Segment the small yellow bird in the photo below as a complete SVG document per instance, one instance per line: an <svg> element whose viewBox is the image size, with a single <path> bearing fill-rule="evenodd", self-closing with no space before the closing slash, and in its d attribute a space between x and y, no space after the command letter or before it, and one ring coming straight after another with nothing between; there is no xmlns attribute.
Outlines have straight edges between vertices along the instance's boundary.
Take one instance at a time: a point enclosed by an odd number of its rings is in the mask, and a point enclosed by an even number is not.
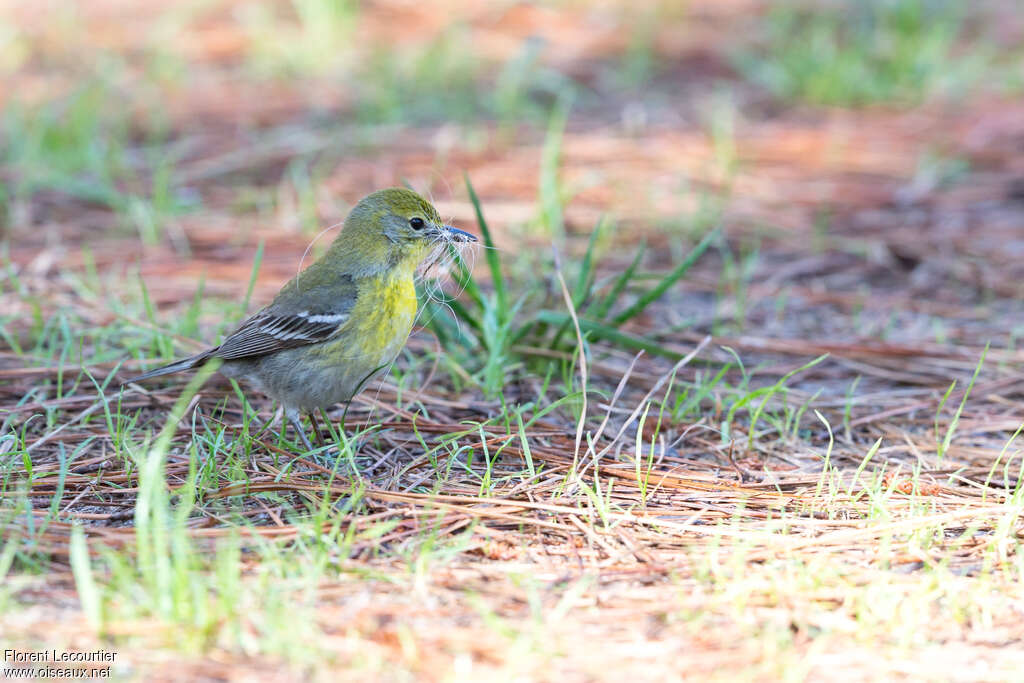
<svg viewBox="0 0 1024 683"><path fill-rule="evenodd" d="M287 419L296 429L308 450L313 448L299 421L301 413L349 401L370 379L389 366L407 341L418 309L414 281L418 267L433 254L438 256L451 245L478 241L474 235L444 224L434 206L414 192L401 187L377 191L361 199L345 220L343 229L322 257L286 284L270 304L247 319L218 346L130 379L125 384L198 367L213 358L223 361L218 371L229 377L244 380L282 404Z"/></svg>

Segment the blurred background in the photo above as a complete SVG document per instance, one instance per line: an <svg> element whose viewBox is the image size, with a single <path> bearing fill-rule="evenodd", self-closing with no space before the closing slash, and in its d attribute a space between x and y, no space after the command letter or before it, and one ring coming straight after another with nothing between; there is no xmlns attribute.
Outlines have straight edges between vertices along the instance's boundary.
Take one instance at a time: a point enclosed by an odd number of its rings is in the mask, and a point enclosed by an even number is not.
<svg viewBox="0 0 1024 683"><path fill-rule="evenodd" d="M774 244L793 250L836 248L914 267L956 257L948 267L965 277L989 277L970 263L1000 264L1006 269L985 286L1010 287L1005 276L1022 275L1019 204L1024 194L1024 24L1016 1L862 0L759 2L754 0L603 2L264 0L4 2L0 6L0 223L7 257L42 274L68 269L142 268L157 304L173 301L202 274L211 292L236 295L261 240L268 246L258 285L271 293L321 228L338 223L358 197L383 185L406 184L432 197L446 217L471 229L474 218L463 177L471 178L507 260L532 268L529 245L561 244L576 254L601 219L610 225L603 248L642 239L657 247L653 261L679 259L709 228L723 226L740 265L744 254Z"/></svg>
<svg viewBox="0 0 1024 683"><path fill-rule="evenodd" d="M1021 0L551 0L544 2L453 0L0 0L0 529L25 528L24 540L0 545L0 577L11 567L39 577L0 580L0 631L33 646L126 647L127 674L141 679L298 680L355 662L370 680L551 680L650 679L770 680L1007 679L1019 679L1022 569L1018 435L1024 402L1024 20ZM364 431L345 456L299 463L248 425L272 421L271 402L211 381L179 424L167 409L181 398L185 376L117 392L129 372L203 348L272 296L311 251L323 250L355 200L377 188L404 183L429 196L456 226L482 234L470 182L498 251L477 251L472 280L456 270L443 286L458 299L429 311L382 385L330 417ZM95 559L95 584L77 520L86 520L91 545L123 544ZM605 510L665 517L647 527L608 520ZM334 501L335 473L361 485ZM576 469L582 436L597 454Z"/></svg>

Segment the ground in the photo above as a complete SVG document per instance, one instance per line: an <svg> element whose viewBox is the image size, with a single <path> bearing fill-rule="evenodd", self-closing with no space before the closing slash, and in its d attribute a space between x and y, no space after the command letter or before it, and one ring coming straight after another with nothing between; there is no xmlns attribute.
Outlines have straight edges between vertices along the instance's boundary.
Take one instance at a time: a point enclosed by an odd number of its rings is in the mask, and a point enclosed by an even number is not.
<svg viewBox="0 0 1024 683"><path fill-rule="evenodd" d="M1012 1L960 4L938 1L641 3L222 1L171 4L99 0L90 3L0 4L0 235L5 268L0 278L0 650L114 653L113 678L156 680L675 680L1006 680L1020 677L1024 563L1021 545L1024 324L1024 25ZM309 453L274 421L274 404L223 379L180 376L119 388L128 375L212 344L327 245L352 204L370 190L404 183L431 197L446 219L487 239L459 268L425 273L420 324L387 378L321 422L324 444Z"/></svg>

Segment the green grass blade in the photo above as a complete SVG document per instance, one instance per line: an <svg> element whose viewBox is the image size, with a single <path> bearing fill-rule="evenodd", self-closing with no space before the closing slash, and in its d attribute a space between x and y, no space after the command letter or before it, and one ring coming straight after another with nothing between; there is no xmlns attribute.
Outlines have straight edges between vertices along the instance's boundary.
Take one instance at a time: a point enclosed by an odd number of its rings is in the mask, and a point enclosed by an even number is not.
<svg viewBox="0 0 1024 683"><path fill-rule="evenodd" d="M565 90L560 95L550 115L547 132L541 154L541 163L539 185L539 199L543 222L555 244L562 246L565 240L565 230L563 208L562 186L559 176L559 171L564 133L568 120L573 97L571 90Z"/></svg>
<svg viewBox="0 0 1024 683"><path fill-rule="evenodd" d="M586 251L582 261L573 294L573 301L577 308L581 306L589 293L594 281L594 254L598 240L603 236L607 228L606 218L602 216L591 233Z"/></svg>
<svg viewBox="0 0 1024 683"><path fill-rule="evenodd" d="M244 316L249 306L264 253L264 241L261 239L258 245L254 258L246 293L241 305L240 314Z"/></svg>
<svg viewBox="0 0 1024 683"><path fill-rule="evenodd" d="M941 463L951 444L959 424L960 419L967 402L984 363L991 344L987 343L971 378L965 390L959 405L947 428L945 435L937 451L937 460Z"/></svg>
<svg viewBox="0 0 1024 683"><path fill-rule="evenodd" d="M715 237L720 233L716 230L712 230L702 239L679 265L668 274L654 287L642 296L630 307L612 319L612 325L618 326L638 315L651 303L661 296L689 270L710 245Z"/></svg>
<svg viewBox="0 0 1024 683"><path fill-rule="evenodd" d="M572 297L573 304L578 312L591 291L594 281L594 273L593 264L595 247L599 237L604 233L605 220L603 216L591 233L586 252L582 261ZM559 327L553 338L549 348L554 349L558 348L562 337L570 330L571 320L569 320Z"/></svg>
<svg viewBox="0 0 1024 683"><path fill-rule="evenodd" d="M77 592L84 612L90 625L96 632L102 627L102 600L99 589L92 572L87 544L83 528L78 524L73 524L69 546L69 558Z"/></svg>
<svg viewBox="0 0 1024 683"><path fill-rule="evenodd" d="M656 356L677 360L683 358L685 354L679 353L665 348L650 340L623 332L615 328L592 320L580 319L579 324L582 331L590 335L632 350L642 350ZM545 310L538 313L537 317L538 321L554 325L561 325L571 319L568 314L556 311Z"/></svg>
<svg viewBox="0 0 1024 683"><path fill-rule="evenodd" d="M503 315L507 314L508 309L506 288L499 258L489 227L484 216L479 198L467 174L465 178L466 187L482 234L486 257L491 275L499 312Z"/></svg>
<svg viewBox="0 0 1024 683"><path fill-rule="evenodd" d="M610 290L597 305L595 309L589 316L595 319L604 320L611 308L625 289L633 277L646 251L646 244L642 243L630 265L617 277Z"/></svg>
<svg viewBox="0 0 1024 683"><path fill-rule="evenodd" d="M455 299L445 301L460 321L464 322L477 332L481 332L482 330L480 321L466 307L463 303Z"/></svg>

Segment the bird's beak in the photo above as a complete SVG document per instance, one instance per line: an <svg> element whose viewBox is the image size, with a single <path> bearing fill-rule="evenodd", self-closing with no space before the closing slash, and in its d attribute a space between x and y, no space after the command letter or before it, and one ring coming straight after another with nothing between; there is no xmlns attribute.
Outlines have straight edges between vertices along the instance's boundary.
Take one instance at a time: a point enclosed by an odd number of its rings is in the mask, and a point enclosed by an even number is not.
<svg viewBox="0 0 1024 683"><path fill-rule="evenodd" d="M474 235L468 232L447 225L443 227L448 238L452 241L466 243L477 242L478 238Z"/></svg>

